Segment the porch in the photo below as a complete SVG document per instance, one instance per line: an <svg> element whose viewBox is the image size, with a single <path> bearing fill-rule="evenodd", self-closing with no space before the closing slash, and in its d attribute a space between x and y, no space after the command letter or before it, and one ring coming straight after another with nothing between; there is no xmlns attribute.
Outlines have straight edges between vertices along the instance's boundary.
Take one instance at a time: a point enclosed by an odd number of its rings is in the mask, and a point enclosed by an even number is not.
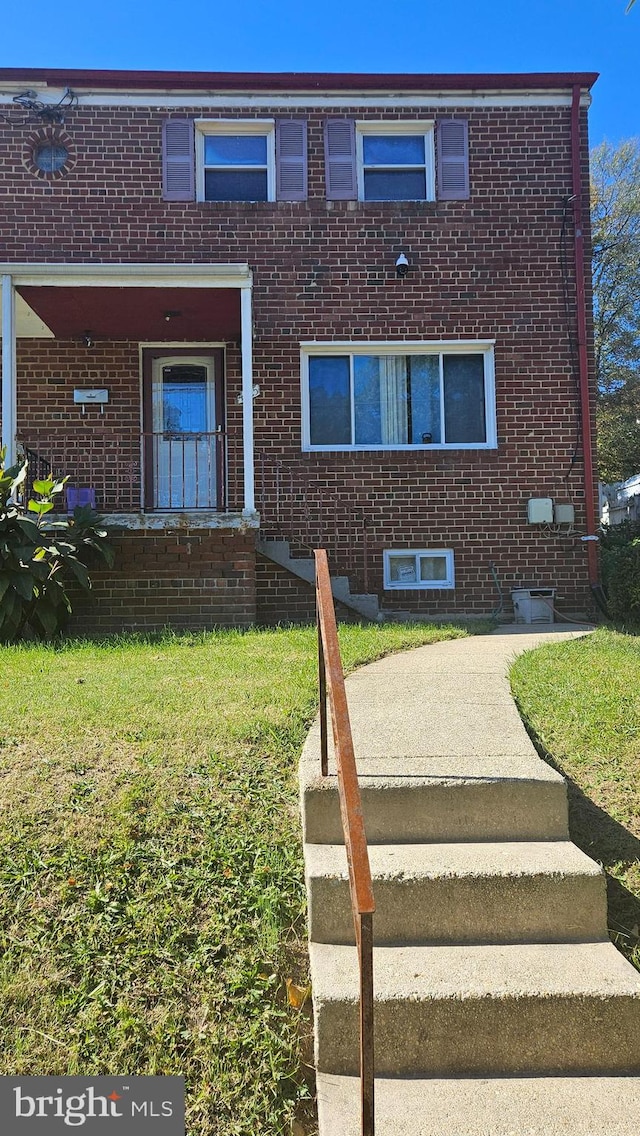
<svg viewBox="0 0 640 1136"><path fill-rule="evenodd" d="M4 265L0 265L2 283L2 439L10 463L25 455L29 462L29 482L50 474L69 478L59 508L71 512L77 504L92 504L104 518L117 552L114 569L92 571L93 588L88 596L75 596L71 631L85 633L176 627L247 626L255 621L255 534L259 521L255 509L253 423L252 280L247 265Z"/></svg>
<svg viewBox="0 0 640 1136"><path fill-rule="evenodd" d="M90 502L113 523L138 528L153 516L152 527L172 526L177 511L201 528L209 517L216 528L240 518L252 527L256 525L254 479L251 275L247 265L4 265L0 265L2 280L2 440L10 463L23 454L30 462L30 481L49 473L68 476L64 507Z"/></svg>

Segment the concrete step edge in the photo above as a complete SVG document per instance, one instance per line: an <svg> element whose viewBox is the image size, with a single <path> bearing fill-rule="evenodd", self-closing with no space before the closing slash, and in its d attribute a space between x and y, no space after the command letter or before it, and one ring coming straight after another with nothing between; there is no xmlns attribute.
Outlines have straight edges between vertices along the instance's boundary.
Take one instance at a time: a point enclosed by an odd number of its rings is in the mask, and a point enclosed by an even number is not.
<svg viewBox="0 0 640 1136"><path fill-rule="evenodd" d="M600 867L568 841L447 844L369 845L376 910L373 921L375 943L544 943L607 939L605 878ZM354 940L345 846L315 844L304 848L310 939L319 943L351 944Z"/></svg>
<svg viewBox="0 0 640 1136"><path fill-rule="evenodd" d="M457 1078L377 1078L375 1086L375 1111L377 1136L511 1136L636 1136L640 1095L640 1077L604 1076ZM316 1083L320 1136L360 1136L359 1098L360 1086L359 1078L319 1072Z"/></svg>

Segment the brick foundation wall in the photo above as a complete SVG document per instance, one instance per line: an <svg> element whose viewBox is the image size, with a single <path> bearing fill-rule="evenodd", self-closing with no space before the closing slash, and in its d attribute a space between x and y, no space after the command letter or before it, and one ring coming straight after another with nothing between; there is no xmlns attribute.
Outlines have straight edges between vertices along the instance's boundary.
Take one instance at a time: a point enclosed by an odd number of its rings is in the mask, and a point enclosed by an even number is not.
<svg viewBox="0 0 640 1136"><path fill-rule="evenodd" d="M590 606L585 544L585 492L596 501L596 485L584 486L574 341L575 297L571 195L570 107L566 106L452 107L434 113L468 118L471 196L468 201L408 202L329 202L325 194L323 132L326 115L354 116L350 105L325 111L292 104L285 113L308 120L309 200L301 203L167 203L161 199L161 126L165 116L277 118L282 108L237 108L86 107L81 102L64 123L74 145L75 165L66 177L46 183L34 177L23 162L21 131L0 121L0 140L5 158L0 193L0 235L7 260L249 263L254 277L254 378L261 391L254 405L257 499L264 534L327 547L333 571L350 575L354 589L380 593L384 606L435 615L448 612L488 613L498 605L489 565L493 561L504 591L532 585L556 587L559 608L577 612ZM494 339L498 448L494 451L307 453L301 453L300 342L307 340L373 341ZM122 392L121 421L136 414L137 343L106 345L91 357L78 343L20 343L19 412L23 426L35 412L44 430L57 428L69 413L69 392L78 373ZM412 548L453 548L457 586L452 593L382 592L382 551ZM241 438L237 343L228 345L227 413L232 451L229 479L235 502L241 500ZM526 524L526 501L543 495L576 506L576 536L558 535ZM359 108L354 117L419 119L431 110ZM586 110L582 111L584 203L589 202ZM404 281L398 280L393 265L402 249L412 265ZM39 359L47 358L60 383L39 380ZM110 385L104 378L120 359Z"/></svg>
<svg viewBox="0 0 640 1136"><path fill-rule="evenodd" d="M253 533L220 530L165 533L120 531L111 535L117 558L112 570L91 568L92 590L89 594L74 592L70 633L85 634L113 633L128 630L157 630L165 627L203 629L219 626L249 627L256 619L255 573L255 537Z"/></svg>
<svg viewBox="0 0 640 1136"><path fill-rule="evenodd" d="M316 622L315 587L260 554L256 555L256 595L257 609L256 620L259 625L270 626L281 623L305 624ZM335 603L336 618L341 622L358 622L360 617L350 609L339 602Z"/></svg>

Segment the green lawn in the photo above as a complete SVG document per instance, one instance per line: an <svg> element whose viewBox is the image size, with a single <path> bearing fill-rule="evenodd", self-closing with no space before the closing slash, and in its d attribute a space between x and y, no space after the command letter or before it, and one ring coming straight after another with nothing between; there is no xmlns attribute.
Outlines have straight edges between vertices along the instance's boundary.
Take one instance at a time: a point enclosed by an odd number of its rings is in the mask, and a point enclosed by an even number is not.
<svg viewBox="0 0 640 1136"><path fill-rule="evenodd" d="M184 1074L188 1082L188 1136L276 1136L306 1129L311 1110L308 1010L298 1011L287 1003L286 979L305 985L306 969L303 880L295 770L299 751L315 707L315 634L306 628L75 643L60 647L24 646L0 649L0 1063L3 1074ZM466 634L461 628L414 625L344 626L339 633L347 670L396 650Z"/></svg>
<svg viewBox="0 0 640 1136"><path fill-rule="evenodd" d="M607 873L610 930L617 945L640 968L639 926L640 922L640 638L603 628L590 636L569 643L546 646L520 656L511 670L511 684L520 710L544 756L569 778L570 819L572 839L589 855L603 865Z"/></svg>

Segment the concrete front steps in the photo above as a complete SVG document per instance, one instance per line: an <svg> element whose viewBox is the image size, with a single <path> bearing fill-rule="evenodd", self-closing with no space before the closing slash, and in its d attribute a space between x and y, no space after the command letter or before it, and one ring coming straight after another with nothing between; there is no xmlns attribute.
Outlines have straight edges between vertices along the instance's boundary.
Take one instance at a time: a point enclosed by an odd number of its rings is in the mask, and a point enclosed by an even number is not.
<svg viewBox="0 0 640 1136"><path fill-rule="evenodd" d="M376 1078L376 1133L382 1136L637 1136L640 1105L640 1079L635 1077L597 1076L563 1077L438 1078ZM319 1073L316 1078L320 1136L360 1136L359 1083L358 1078Z"/></svg>
<svg viewBox="0 0 640 1136"><path fill-rule="evenodd" d="M290 553L290 545L288 541L262 538L257 543L257 551L299 578L311 584L315 584L315 564L313 558L292 557ZM377 595L352 593L348 577L331 575L331 586L334 599L364 618L373 621L377 620L379 615L379 604Z"/></svg>
<svg viewBox="0 0 640 1136"><path fill-rule="evenodd" d="M539 759L516 713L497 664L483 705L478 677L478 702L448 735L424 695L419 717L406 703L419 699L419 682L406 681L403 700L397 659L367 667L347 681L377 909L374 918L376 1136L630 1136L640 1125L640 976L607 939L604 877L599 867L569 842L565 783L559 774ZM309 919L320 1136L359 1136L358 1025L358 974L335 776L320 779L317 725L307 738L300 769ZM453 678L459 647L442 645L437 668L453 671L450 689L437 689L448 710L455 709L457 685L464 703L474 680ZM395 693L395 721L383 723L386 675ZM435 756L420 752L424 736L436 738ZM467 648L478 673L481 658L473 641ZM480 728L491 728L491 745L482 743Z"/></svg>
<svg viewBox="0 0 640 1136"><path fill-rule="evenodd" d="M598 866L568 841L507 842L370 845L369 852L375 898L374 940L377 945L410 944L462 944L563 943L601 938L606 917L604 879ZM344 845L305 845L310 937L313 944L354 944L354 928L350 902L346 856Z"/></svg>
<svg viewBox="0 0 640 1136"><path fill-rule="evenodd" d="M610 942L581 943L383 946L374 949L375 1036L375 1068L380 1076L469 1076L543 1074L633 1073L640 1072L640 976ZM310 948L316 1031L316 1064L319 1071L351 1075L358 1073L358 973L355 947L312 943Z"/></svg>

